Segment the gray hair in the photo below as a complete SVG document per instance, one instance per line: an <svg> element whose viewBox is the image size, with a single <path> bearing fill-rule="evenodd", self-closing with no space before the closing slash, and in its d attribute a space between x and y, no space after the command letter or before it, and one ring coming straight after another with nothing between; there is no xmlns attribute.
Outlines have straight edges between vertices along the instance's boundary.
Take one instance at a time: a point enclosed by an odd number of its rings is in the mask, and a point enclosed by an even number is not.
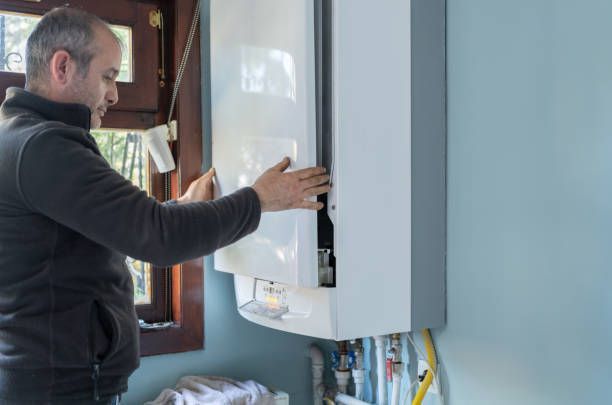
<svg viewBox="0 0 612 405"><path fill-rule="evenodd" d="M84 77L88 72L90 63L96 51L93 44L95 36L94 28L97 26L106 27L111 33L121 48L121 42L111 30L107 23L96 16L83 10L65 7L58 7L46 13L36 26L27 41L26 50L26 88L35 88L42 84L42 81L48 77L49 64L52 57L58 50L64 50L70 54L71 58L75 60L78 73Z"/></svg>

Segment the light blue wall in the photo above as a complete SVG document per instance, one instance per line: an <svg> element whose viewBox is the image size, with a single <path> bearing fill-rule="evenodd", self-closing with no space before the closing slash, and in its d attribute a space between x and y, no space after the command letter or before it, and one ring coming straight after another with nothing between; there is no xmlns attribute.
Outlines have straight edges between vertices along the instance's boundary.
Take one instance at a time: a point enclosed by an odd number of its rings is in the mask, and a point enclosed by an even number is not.
<svg viewBox="0 0 612 405"><path fill-rule="evenodd" d="M447 0L448 130L448 325L435 333L449 388L448 405L535 404L611 404L612 379L612 2L608 0Z"/></svg>

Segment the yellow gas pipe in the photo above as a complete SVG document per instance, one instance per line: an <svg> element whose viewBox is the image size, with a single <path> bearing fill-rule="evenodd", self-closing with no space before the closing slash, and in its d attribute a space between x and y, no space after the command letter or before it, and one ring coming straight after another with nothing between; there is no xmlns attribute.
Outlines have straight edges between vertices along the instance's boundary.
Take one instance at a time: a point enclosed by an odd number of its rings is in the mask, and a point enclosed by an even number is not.
<svg viewBox="0 0 612 405"><path fill-rule="evenodd" d="M420 405L428 389L431 384L435 374L437 366L436 361L436 355L431 336L429 329L423 329L421 333L424 340L425 345L428 359L428 363L432 369L427 372L423 381L414 399L413 400L412 405Z"/></svg>

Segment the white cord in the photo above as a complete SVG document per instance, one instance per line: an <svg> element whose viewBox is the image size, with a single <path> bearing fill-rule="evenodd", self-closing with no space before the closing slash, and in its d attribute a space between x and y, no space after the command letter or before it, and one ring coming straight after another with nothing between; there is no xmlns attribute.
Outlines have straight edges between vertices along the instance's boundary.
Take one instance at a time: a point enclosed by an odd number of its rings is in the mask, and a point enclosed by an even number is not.
<svg viewBox="0 0 612 405"><path fill-rule="evenodd" d="M410 342L418 353L423 359L426 362L430 372L432 372L434 377L433 377L438 387L439 394L438 397L441 405L444 405L444 398L441 385L438 377L438 373L433 371L434 369L430 363L427 357L415 342L410 335L410 333L407 333L407 337Z"/></svg>
<svg viewBox="0 0 612 405"><path fill-rule="evenodd" d="M405 394L404 399L401 403L408 404L409 396L409 395L412 390L419 382L418 378L414 381L413 381L407 390Z"/></svg>

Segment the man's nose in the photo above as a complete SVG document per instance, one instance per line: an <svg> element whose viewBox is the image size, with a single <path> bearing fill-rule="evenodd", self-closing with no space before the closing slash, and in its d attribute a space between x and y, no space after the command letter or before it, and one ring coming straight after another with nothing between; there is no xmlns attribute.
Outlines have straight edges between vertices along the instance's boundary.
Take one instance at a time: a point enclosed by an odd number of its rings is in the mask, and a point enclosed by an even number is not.
<svg viewBox="0 0 612 405"><path fill-rule="evenodd" d="M117 103L118 101L118 92L117 87L115 82L114 81L111 87L107 93L107 97L106 98L109 105L113 105Z"/></svg>

